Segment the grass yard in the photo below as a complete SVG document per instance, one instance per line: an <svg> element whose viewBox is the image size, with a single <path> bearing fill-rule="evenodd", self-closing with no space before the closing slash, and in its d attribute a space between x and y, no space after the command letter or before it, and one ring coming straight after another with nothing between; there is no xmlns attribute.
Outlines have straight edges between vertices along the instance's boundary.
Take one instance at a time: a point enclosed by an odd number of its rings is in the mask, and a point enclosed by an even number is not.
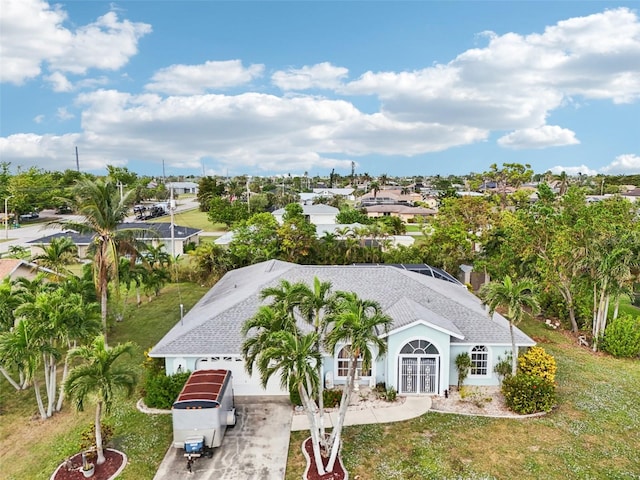
<svg viewBox="0 0 640 480"><path fill-rule="evenodd" d="M76 412L75 408L67 403L62 412L45 421L39 420L33 389L23 392L15 392L4 378L0 376L0 476L3 480L48 479L59 463L72 454L77 453L80 434L92 423L95 410L94 404L88 404L84 412ZM132 398L118 400L111 415L104 419L115 428L114 446L128 454L129 463L120 478L124 480L134 480L152 479L171 441L171 418L167 415L148 416L139 412L134 406L140 395L136 394ZM127 313L123 322L116 324L108 339L111 345L128 340L135 342L139 347L134 358L128 360L138 367L144 359L143 352L157 342L179 319L179 302L184 303L186 313L208 289L192 284L174 284L166 287L158 297L138 308L132 307Z"/></svg>
<svg viewBox="0 0 640 480"><path fill-rule="evenodd" d="M559 366L557 378L559 394L559 409L544 417L524 420L494 419L430 413L416 419L395 424L346 427L344 437L343 458L351 477L371 480L476 479L636 479L640 478L640 361L619 360L578 347L573 339L559 332L549 330L538 322L528 322L521 326L556 358ZM306 435L303 431L292 434L286 480L299 479L305 464L299 447Z"/></svg>
<svg viewBox="0 0 640 480"><path fill-rule="evenodd" d="M208 218L206 212L202 212L197 209L193 209L182 212L178 212L174 214L174 221L176 225L184 226L193 228L200 229L206 232L223 232L227 230L227 225L219 223L215 224L211 223ZM154 222L163 223L168 223L171 221L170 216L165 216L151 220Z"/></svg>
<svg viewBox="0 0 640 480"><path fill-rule="evenodd" d="M541 322L524 322L522 328L557 358L559 366L558 380L560 401L558 410L542 418L525 420L492 419L430 413L414 420L393 424L346 427L343 457L351 477L365 480L480 479L638 479L640 474L640 399L640 362L616 359L578 347L570 336L547 329ZM44 422L33 415L37 412L33 391L15 392L0 375L0 463L2 480L47 479L64 458L77 452L80 434L92 421L94 406L88 404L86 412L78 413L68 403L61 413ZM171 441L171 416L148 416L136 411L135 404L139 394L130 399L119 400L111 415L105 419L115 427L114 445L128 454L130 462L120 478L124 480L151 480ZM179 303L183 303L187 312L208 289L196 285L182 284L167 286L158 298L127 310L124 321L116 324L109 338L110 344L132 340L140 347L131 362L139 366L143 359L143 352L160 339L179 319ZM305 436L304 431L292 434L286 480L300 479L304 466L299 444Z"/></svg>

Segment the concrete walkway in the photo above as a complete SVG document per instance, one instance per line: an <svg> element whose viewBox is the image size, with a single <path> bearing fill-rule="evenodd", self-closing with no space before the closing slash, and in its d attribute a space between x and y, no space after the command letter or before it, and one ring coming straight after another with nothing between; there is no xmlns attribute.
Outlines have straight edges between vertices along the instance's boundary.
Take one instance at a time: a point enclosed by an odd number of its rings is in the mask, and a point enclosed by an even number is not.
<svg viewBox="0 0 640 480"><path fill-rule="evenodd" d="M386 423L402 421L418 417L430 410L431 406L431 398L428 396L408 396L403 403L394 405L377 408L368 408L359 410L353 409L347 411L344 424L345 426L365 424ZM295 413L291 423L291 431L309 430L309 424L306 413ZM337 422L338 412L334 411L325 416L327 428L333 427Z"/></svg>

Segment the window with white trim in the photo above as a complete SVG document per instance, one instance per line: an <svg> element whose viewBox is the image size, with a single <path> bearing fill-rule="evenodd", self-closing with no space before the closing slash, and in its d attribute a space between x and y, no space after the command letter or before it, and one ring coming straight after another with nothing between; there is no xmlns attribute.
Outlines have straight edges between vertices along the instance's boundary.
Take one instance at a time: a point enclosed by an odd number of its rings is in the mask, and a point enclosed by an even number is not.
<svg viewBox="0 0 640 480"><path fill-rule="evenodd" d="M474 346L471 350L471 363L470 376L488 376L488 347L481 345L477 345L479 346Z"/></svg>
<svg viewBox="0 0 640 480"><path fill-rule="evenodd" d="M349 369L350 346L345 346L340 350L338 354L337 367L337 377L347 377ZM362 365L362 356L360 356L357 361L356 369L358 369L359 375L363 377L367 377L371 376L371 370L370 368L363 372Z"/></svg>

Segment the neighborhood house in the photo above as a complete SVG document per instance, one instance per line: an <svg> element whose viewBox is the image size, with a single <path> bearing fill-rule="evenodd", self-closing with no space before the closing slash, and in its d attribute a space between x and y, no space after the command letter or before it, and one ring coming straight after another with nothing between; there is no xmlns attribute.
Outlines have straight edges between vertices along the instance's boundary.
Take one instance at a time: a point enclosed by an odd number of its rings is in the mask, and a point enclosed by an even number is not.
<svg viewBox="0 0 640 480"><path fill-rule="evenodd" d="M494 366L511 352L511 339L508 321L496 312L490 317L479 299L460 284L387 265L335 266L300 265L273 260L228 272L151 350L150 357L164 358L167 374L186 370L223 369L232 371L235 395L288 395L279 385L280 379L275 374L264 390L255 371L253 377L247 373L241 351L243 339L241 328L244 322L255 314L261 304L260 293L264 288L277 286L282 280L312 284L314 277L331 282L333 291L352 291L364 299L377 301L394 321L387 334L381 332L387 343L386 356L378 356L369 370L359 369L358 383L372 386L382 382L404 395L441 395L457 382L456 357L465 351L472 359L471 371L464 384L471 385L499 385L499 379L494 372ZM344 345L338 345L335 352L325 352L323 359L323 376L328 386L345 383L348 362ZM517 348L533 346L536 342L514 327ZM301 328L310 328L301 320Z"/></svg>

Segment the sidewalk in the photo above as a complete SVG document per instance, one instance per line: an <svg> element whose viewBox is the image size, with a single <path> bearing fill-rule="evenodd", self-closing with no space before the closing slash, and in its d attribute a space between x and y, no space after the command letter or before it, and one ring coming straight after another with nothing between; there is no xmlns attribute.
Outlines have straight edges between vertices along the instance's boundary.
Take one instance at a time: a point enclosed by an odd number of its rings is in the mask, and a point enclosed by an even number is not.
<svg viewBox="0 0 640 480"><path fill-rule="evenodd" d="M344 425L347 426L354 425L397 422L414 418L421 416L431 408L431 397L427 396L410 396L401 404L379 408L368 408L360 410L348 410L346 414ZM291 426L291 431L309 430L309 424L307 415L298 413L293 415ZM326 425L329 429L337 423L338 411L328 413L325 417Z"/></svg>

